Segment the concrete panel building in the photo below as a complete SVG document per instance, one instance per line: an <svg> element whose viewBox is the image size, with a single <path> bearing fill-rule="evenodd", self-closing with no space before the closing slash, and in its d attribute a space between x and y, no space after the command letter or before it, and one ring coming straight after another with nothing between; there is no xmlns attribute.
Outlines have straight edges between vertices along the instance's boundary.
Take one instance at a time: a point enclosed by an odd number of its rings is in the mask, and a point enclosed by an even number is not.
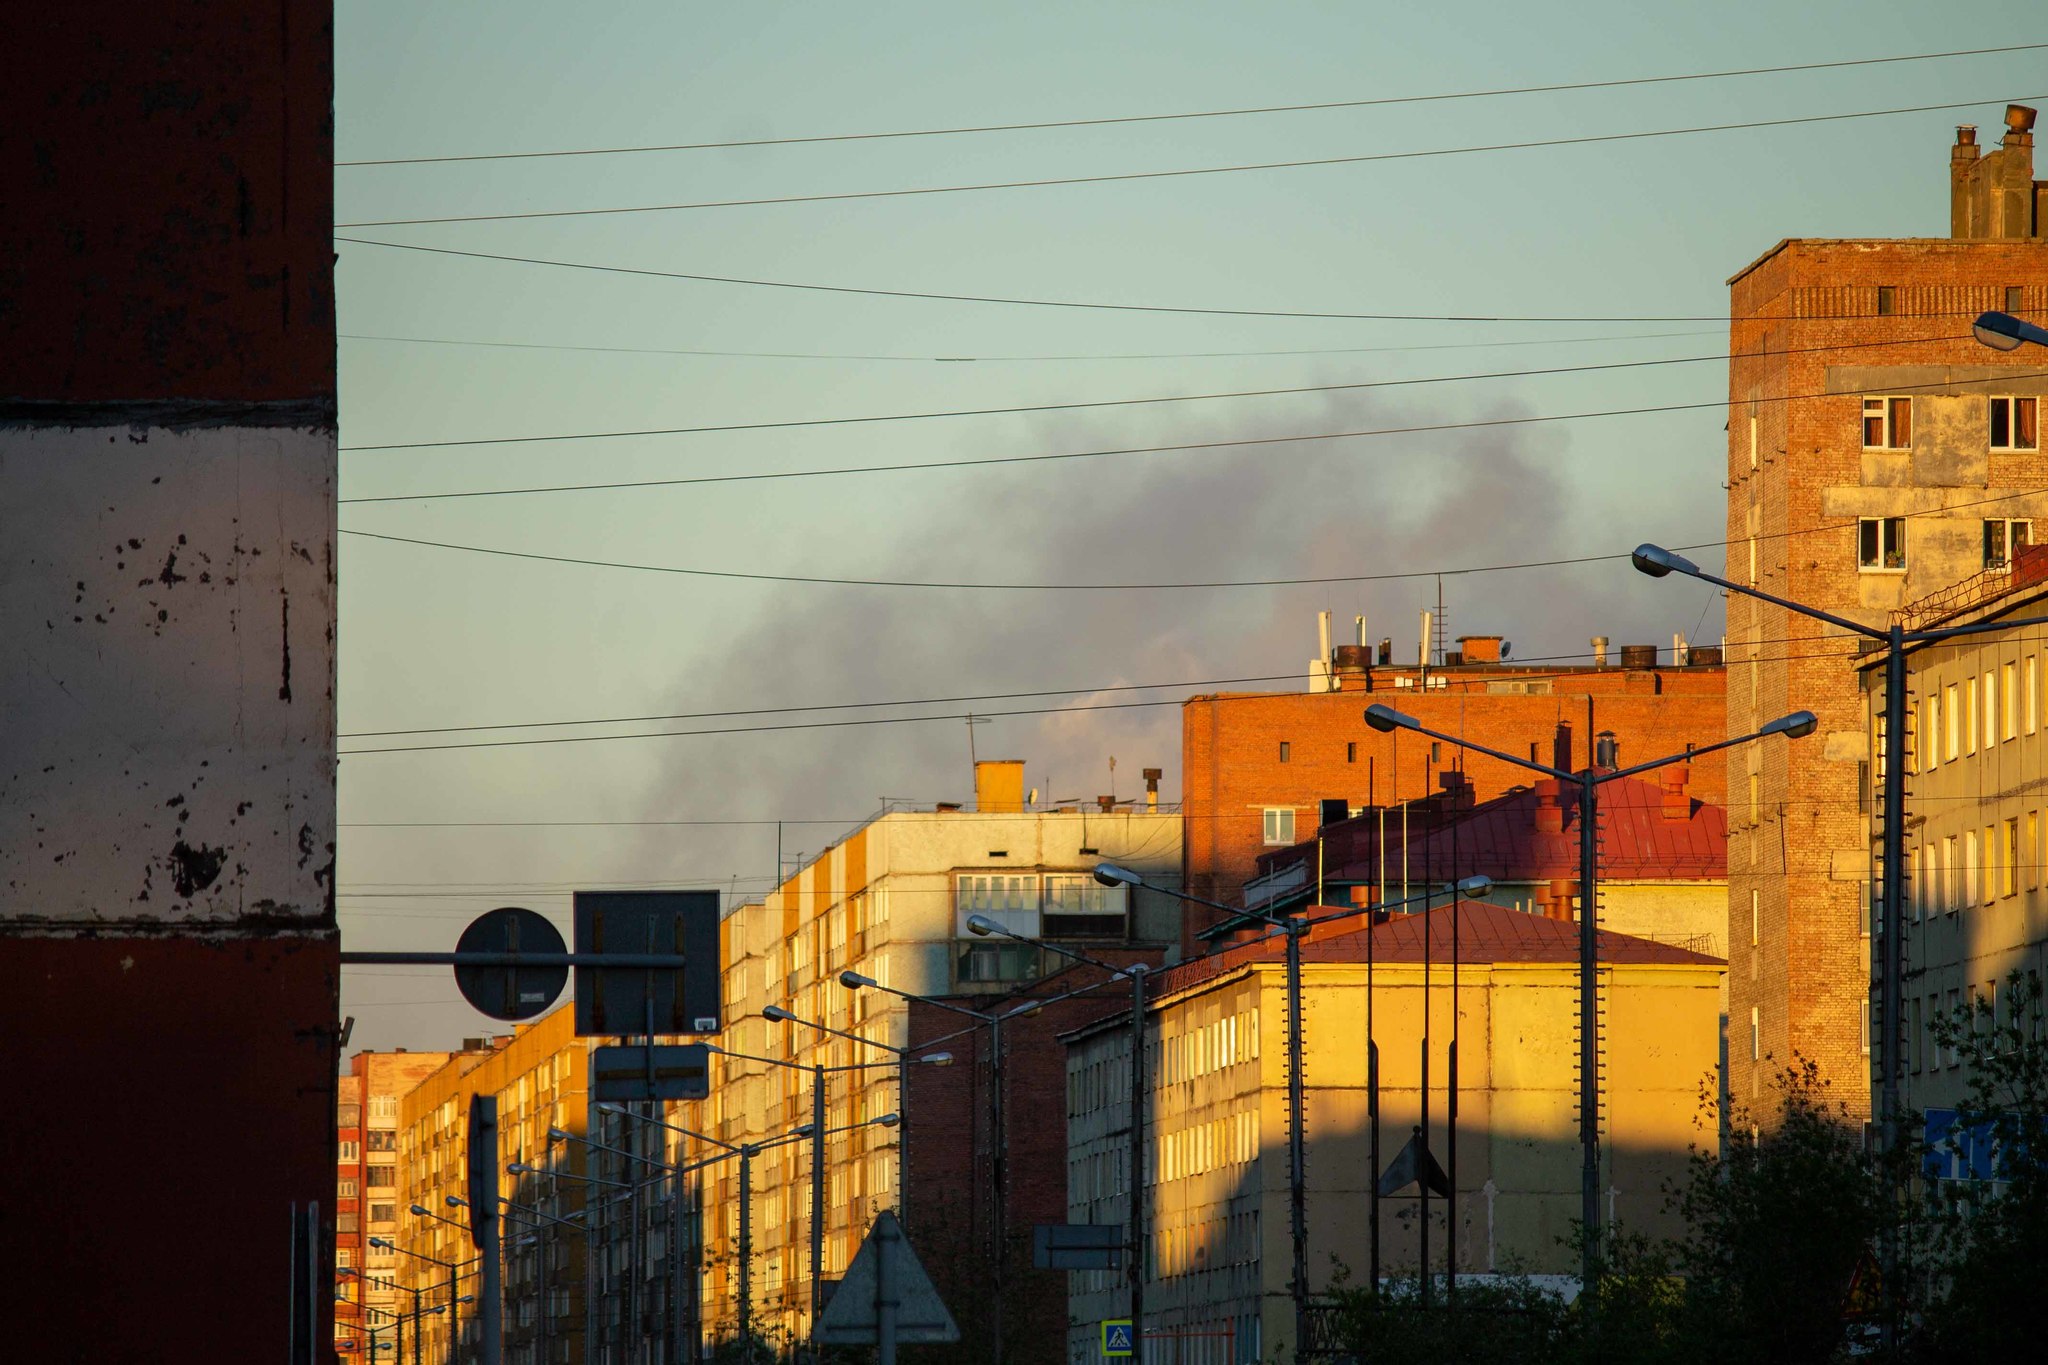
<svg viewBox="0 0 2048 1365"><path fill-rule="evenodd" d="M1984 152L1967 126L1950 149L1950 236L1909 239L1792 239L1781 242L1731 278L1727 533L1729 578L1878 627L1894 610L2005 563L2048 517L2048 466L2043 465L2036 409L2048 383L2042 356L1994 353L1973 341L1971 319L1992 308L2039 319L2048 309L2048 248L2042 186L2033 179L2033 111L2012 107L1999 150ZM1731 1089L1740 1100L1757 1101L1769 1072L1796 1053L1817 1060L1841 1097L1866 1102L1872 816L1869 746L1852 641L1803 616L1730 594L1726 731L1737 734L1796 708L1816 712L1824 734L1800 745L1748 745L1729 752L1731 1008L1738 1032L1753 1018L1756 1045L1731 1049ZM1909 814L1926 814L1909 793Z"/></svg>
<svg viewBox="0 0 2048 1365"><path fill-rule="evenodd" d="M2048 716L2043 713L2043 669L2048 667L2048 627L2017 626L1916 649L1909 657L1909 687L1915 701L1908 770L1912 810L1907 824L1909 889L1904 918L1906 1048L1902 1098L1906 1109L1927 1113L1931 1135L1943 1136L1971 1080L1957 1052L1936 1046L1931 1026L1961 1005L1989 1004L2006 1021L2014 975L2040 990L2048 962ZM2023 549L2007 568L1986 571L1937 596L1907 605L1901 615L1914 629L2048 616L2048 545ZM1863 667L1872 738L1883 710L1881 661Z"/></svg>
<svg viewBox="0 0 2048 1365"><path fill-rule="evenodd" d="M1390 646L1338 645L1312 664L1308 691L1287 693L1224 693L1195 696L1183 704L1183 792L1188 890L1205 898L1236 904L1261 855L1311 839L1328 809L1341 819L1368 807L1389 806L1437 794L1455 769L1476 800L1486 800L1528 783L1528 771L1426 739L1372 731L1361 719L1366 705L1385 701L1434 728L1570 770L1590 764L1597 735L1609 732L1628 761L1641 761L1719 739L1727 719L1719 648L1685 646L1683 658L1662 663L1656 645L1611 646L1601 637L1583 664L1523 664L1506 661L1501 636L1462 637L1441 662L1395 664ZM1720 764L1693 774L1693 794L1716 805L1725 797ZM1210 919L1196 915L1189 922L1188 950Z"/></svg>
<svg viewBox="0 0 2048 1365"><path fill-rule="evenodd" d="M0 296L0 755L0 1072L39 1102L33 1142L0 1168L0 1239L16 1249L0 1292L10 1323L6 1353L21 1360L317 1360L331 1351L338 1060L333 661L336 378L331 227L331 7L327 0L150 3L0 9L0 46L11 55L0 134L6 180ZM139 1209L155 1228L206 1229L203 1255L131 1231ZM167 1116L140 1145L133 1126L107 1120L112 1096L127 1113ZM84 1285L113 1294L93 1311L53 1312Z"/></svg>
<svg viewBox="0 0 2048 1365"><path fill-rule="evenodd" d="M711 1100L673 1108L674 1123L729 1144L770 1142L811 1119L812 1066L874 1069L827 1072L826 1127L842 1130L895 1110L908 1124L845 1132L827 1144L822 1276L842 1274L879 1209L894 1208L964 1332L958 1348L924 1348L936 1360L987 1361L1000 1357L1011 1364L1058 1359L1065 1305L1061 1278L1030 1271L1030 1226L1064 1217L1066 1135L1056 1116L1062 1082L1056 1033L1124 1007L1128 990L1120 983L1005 1024L1001 1086L995 1084L988 1027L949 1009L839 982L849 968L894 989L967 1009L1005 1010L1105 979L1093 968L1068 969L1056 955L967 931L967 916L984 913L1022 934L1061 941L1116 966L1139 959L1156 965L1182 933L1181 903L1163 894L1102 889L1090 875L1098 861L1129 866L1157 885L1176 887L1181 858L1179 815L1152 810L1029 810L1019 762L981 762L974 810L896 810L880 815L818 855L763 901L736 908L722 924L726 1026L719 1043L739 1056L716 1056ZM753 1163L752 1264L738 1256L740 1194L736 1162L718 1165L706 1186L704 1232L706 1334L712 1341L736 1335L742 1275L747 1276L756 1331L778 1340L806 1340L812 1315L810 1145L800 1142L765 1152ZM893 1047L951 1054L952 1064L911 1066L906 1097L891 1054L760 1015L769 1006ZM716 1149L684 1142L692 1161Z"/></svg>
<svg viewBox="0 0 2048 1365"><path fill-rule="evenodd" d="M1303 948L1307 1275L1311 1295L1328 1290L1335 1261L1360 1278L1370 1266L1375 1169L1367 1064L1369 1039L1379 1051L1379 1169L1385 1169L1423 1121L1423 1039L1429 1035L1429 1150L1447 1171L1455 1198L1429 1201L1430 1265L1441 1275L1450 1256L1460 1273L1577 1274L1578 1258L1565 1239L1579 1211L1581 1179L1577 1126L1577 928L1507 907L1470 901L1365 927L1363 916L1319 926ZM1146 1160L1146 1331L1151 1352L1192 1365L1246 1365L1291 1356L1294 1337L1283 947L1269 940L1231 948L1165 972L1151 1012ZM1681 1171L1695 1131L1698 1090L1717 1068L1720 958L1606 932L1599 942L1607 1027L1603 1047L1602 1180L1611 1220L1644 1233L1669 1232L1660 1184ZM1107 1019L1068 1036L1069 1222L1117 1225L1127 1221L1129 1029ZM1124 1315L1129 1300L1122 1270L1071 1274L1067 1359L1077 1365L1098 1360L1100 1320ZM1415 1275L1422 1245L1415 1185L1378 1199L1382 1274ZM1446 1125L1449 1045L1456 1040L1459 1060L1458 1139Z"/></svg>

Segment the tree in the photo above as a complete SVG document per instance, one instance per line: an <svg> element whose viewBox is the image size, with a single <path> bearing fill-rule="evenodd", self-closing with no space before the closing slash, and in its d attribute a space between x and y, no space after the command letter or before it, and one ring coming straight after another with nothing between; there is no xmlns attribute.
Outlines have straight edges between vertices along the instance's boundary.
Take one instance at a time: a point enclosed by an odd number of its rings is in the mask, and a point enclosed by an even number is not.
<svg viewBox="0 0 2048 1365"><path fill-rule="evenodd" d="M2048 1275L2048 1048L2043 1041L2043 999L2038 979L2015 974L2007 981L2003 1011L1988 1000L1973 1000L1932 1024L1935 1043L1961 1059L1968 1089L1956 1109L1953 1125L1928 1148L1928 1193L1937 1229L1934 1295L1927 1310L1921 1344L1927 1359L1951 1360L2002 1354L2018 1357L2039 1348L2035 1304Z"/></svg>

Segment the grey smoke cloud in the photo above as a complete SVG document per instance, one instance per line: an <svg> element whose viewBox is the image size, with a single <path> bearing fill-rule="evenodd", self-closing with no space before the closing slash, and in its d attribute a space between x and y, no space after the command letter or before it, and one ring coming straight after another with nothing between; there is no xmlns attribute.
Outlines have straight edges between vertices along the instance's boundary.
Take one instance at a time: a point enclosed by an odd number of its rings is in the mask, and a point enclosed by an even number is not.
<svg viewBox="0 0 2048 1365"><path fill-rule="evenodd" d="M916 510L861 542L888 550L867 558L843 541L824 541L804 571L946 581L1137 582L1326 576L1533 560L1624 548L1625 527L1599 525L1598 504L1569 473L1570 435L1531 427L1109 459L951 476L920 498ZM787 587L763 607L753 628L725 644L716 667L677 688L678 711L715 704L769 706L1285 674L1248 690L1300 688L1315 647L1315 611L1333 609L1340 643L1363 612L1372 638L1392 636L1396 658L1414 659L1420 607L1434 604L1437 584L1430 580L1206 591L1046 593ZM675 740L664 780L646 793L645 819L717 805L736 811L858 819L886 797L956 801L972 795L967 726L952 720ZM1089 705L1187 696L1192 689L980 704L987 711L1060 705L1059 714L999 718L975 729L981 757L1021 758L1043 797L1087 799L1109 791L1111 756L1119 796L1142 792L1141 768L1165 768L1164 797L1178 795L1179 707L1086 710ZM1672 628L1691 630L1698 601L1644 597L1624 565L1446 578L1451 633L1506 633L1520 657L1584 652L1589 634L1668 642ZM1019 445L1032 450L1221 439L1293 426L1309 432L1513 414L1515 408L1436 410L1338 394L1315 411L1242 412L1229 427L1191 416L1105 430L1089 422L1042 422ZM729 834L663 833L657 856L680 870L748 863L764 879L775 864L772 830L750 858ZM784 853L816 852L839 830L811 825L784 832Z"/></svg>

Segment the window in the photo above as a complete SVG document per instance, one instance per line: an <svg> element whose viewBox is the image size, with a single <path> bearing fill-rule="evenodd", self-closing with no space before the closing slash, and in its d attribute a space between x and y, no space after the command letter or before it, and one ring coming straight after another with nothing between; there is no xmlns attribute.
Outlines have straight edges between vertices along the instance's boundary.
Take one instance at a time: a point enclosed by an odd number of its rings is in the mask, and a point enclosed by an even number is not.
<svg viewBox="0 0 2048 1365"><path fill-rule="evenodd" d="M1941 850L1941 874L1942 908L1947 911L1954 911L1959 903L1958 882L1960 867L1957 856L1957 838L1951 835L1944 838Z"/></svg>
<svg viewBox="0 0 2048 1365"><path fill-rule="evenodd" d="M961 983L982 982L1014 982L1034 980L1041 974L1039 950L1033 945L1014 943L976 943L962 944L958 962L958 978Z"/></svg>
<svg viewBox="0 0 2048 1365"><path fill-rule="evenodd" d="M1034 874L962 874L956 879L957 937L968 938L966 922L970 915L979 914L988 917L1010 932L1037 938L1040 934L1038 880Z"/></svg>
<svg viewBox="0 0 2048 1365"><path fill-rule="evenodd" d="M2017 890L2017 877L2020 860L2020 827L2018 817L2011 817L2004 822L2004 849L2001 864L2000 895L2013 896Z"/></svg>
<svg viewBox="0 0 2048 1365"><path fill-rule="evenodd" d="M1266 845L1290 845L1295 842L1294 825L1295 811L1291 808L1265 808L1263 812L1263 840Z"/></svg>
<svg viewBox="0 0 2048 1365"><path fill-rule="evenodd" d="M1987 752L1994 748L1998 741L1998 679L1995 671L1987 669L1982 676L1982 747Z"/></svg>
<svg viewBox="0 0 2048 1365"><path fill-rule="evenodd" d="M1859 520L1859 569L1881 571L1903 571L1906 567L1905 521L1903 517L1863 518Z"/></svg>
<svg viewBox="0 0 2048 1365"><path fill-rule="evenodd" d="M1877 286L1876 291L1876 313L1880 316L1891 316L1896 314L1896 286Z"/></svg>
<svg viewBox="0 0 2048 1365"><path fill-rule="evenodd" d="M354 1211L335 1213L335 1229L337 1233L348 1234L353 1234L359 1231L358 1222L358 1216Z"/></svg>
<svg viewBox="0 0 2048 1365"><path fill-rule="evenodd" d="M1965 680L1964 689L1965 704L1964 729L1964 750L1966 754L1974 754L1977 750L1977 738L1979 731L1979 681L1973 676Z"/></svg>
<svg viewBox="0 0 2048 1365"><path fill-rule="evenodd" d="M1944 702L1947 714L1947 722L1945 732L1945 756L1947 761L1954 761L1960 756L1960 714L1956 684L1948 684L1944 690Z"/></svg>
<svg viewBox="0 0 2048 1365"><path fill-rule="evenodd" d="M2007 569L2019 552L2030 543L2030 522L2024 520L2002 519L1988 519L1983 521L1983 567L1987 569Z"/></svg>
<svg viewBox="0 0 2048 1365"><path fill-rule="evenodd" d="M1922 711L1922 723L1919 739L1922 748L1921 757L1923 765L1922 771L1932 772L1940 760L1940 722L1941 709L1939 691L1931 689L1923 704Z"/></svg>
<svg viewBox="0 0 2048 1365"><path fill-rule="evenodd" d="M2029 736L2036 732L2038 712L2038 675L2037 656L2029 654L2022 662L2022 681L2023 691L2022 714L2022 730Z"/></svg>
<svg viewBox="0 0 2048 1365"><path fill-rule="evenodd" d="M1975 905L1977 898L1979 855L1978 833L1973 829L1964 834L1963 854L1962 899L1964 904Z"/></svg>
<svg viewBox="0 0 2048 1365"><path fill-rule="evenodd" d="M395 1203L371 1203L369 1210L369 1218L372 1223L392 1223L396 1221Z"/></svg>
<svg viewBox="0 0 2048 1365"><path fill-rule="evenodd" d="M366 1134L366 1150L373 1152L384 1151L396 1151L396 1130L384 1129L373 1129Z"/></svg>
<svg viewBox="0 0 2048 1365"><path fill-rule="evenodd" d="M1752 947L1757 946L1760 940L1760 891L1752 888L1751 897L1751 914L1750 943Z"/></svg>
<svg viewBox="0 0 2048 1365"><path fill-rule="evenodd" d="M1921 1071L1924 1059L1924 1028L1922 1000L1916 996L1910 1002L1910 1030L1908 1038L1908 1050L1909 1070L1914 1073Z"/></svg>
<svg viewBox="0 0 2048 1365"><path fill-rule="evenodd" d="M389 1165L374 1165L366 1168L365 1186L371 1189L391 1189L396 1187L395 1166Z"/></svg>
<svg viewBox="0 0 2048 1365"><path fill-rule="evenodd" d="M2039 885L2040 818L2038 810L2031 810L2026 813L2024 852L2025 884L2030 891Z"/></svg>
<svg viewBox="0 0 2048 1365"><path fill-rule="evenodd" d="M1287 763L1291 761L1291 743L1286 741L1279 742L1279 761L1282 763Z"/></svg>
<svg viewBox="0 0 2048 1365"><path fill-rule="evenodd" d="M2033 451L2039 448L2037 419L2038 399L2033 397L1994 396L1989 399L1989 448L1995 451Z"/></svg>
<svg viewBox="0 0 2048 1365"><path fill-rule="evenodd" d="M1930 843L1916 847L1913 857L1912 874L1913 884L1912 901L1915 920L1924 918L1929 907L1930 885L1936 864L1934 846Z"/></svg>
<svg viewBox="0 0 2048 1365"><path fill-rule="evenodd" d="M1863 446L1868 449L1910 449L1912 400L1906 397L1878 397L1863 399Z"/></svg>
<svg viewBox="0 0 2048 1365"><path fill-rule="evenodd" d="M2017 664L2007 661L2001 666L2002 696L2002 718L2001 735L2003 740L2009 741L2017 738L2019 731L2019 696L2017 686Z"/></svg>
<svg viewBox="0 0 2048 1365"><path fill-rule="evenodd" d="M357 1197L358 1191L358 1181L354 1179L342 1179L337 1182L337 1198L344 1199L351 1199Z"/></svg>
<svg viewBox="0 0 2048 1365"><path fill-rule="evenodd" d="M1997 892L1995 874L1999 851L1997 841L1998 831L1996 826L1987 825L1983 831L1985 868L1985 874L1983 884L1983 904L1988 905L1992 904L1996 898Z"/></svg>
<svg viewBox="0 0 2048 1365"><path fill-rule="evenodd" d="M1089 874L1049 874L1045 877L1042 907L1044 936L1050 938L1076 937L1119 938L1124 936L1127 887L1103 887Z"/></svg>
<svg viewBox="0 0 2048 1365"><path fill-rule="evenodd" d="M342 1164L351 1164L357 1162L360 1158L360 1144L354 1140L341 1140L339 1144L338 1162Z"/></svg>
<svg viewBox="0 0 2048 1365"><path fill-rule="evenodd" d="M352 1249L345 1247L337 1247L335 1254L335 1265L340 1268L347 1268L353 1265L353 1254Z"/></svg>
<svg viewBox="0 0 2048 1365"><path fill-rule="evenodd" d="M2020 286L2007 286L2004 291L2004 311L2015 313L2021 311L2024 306L2024 288Z"/></svg>
<svg viewBox="0 0 2048 1365"><path fill-rule="evenodd" d="M1357 745L1355 741L1348 741L1346 744L1346 759L1347 763L1355 763L1357 758Z"/></svg>

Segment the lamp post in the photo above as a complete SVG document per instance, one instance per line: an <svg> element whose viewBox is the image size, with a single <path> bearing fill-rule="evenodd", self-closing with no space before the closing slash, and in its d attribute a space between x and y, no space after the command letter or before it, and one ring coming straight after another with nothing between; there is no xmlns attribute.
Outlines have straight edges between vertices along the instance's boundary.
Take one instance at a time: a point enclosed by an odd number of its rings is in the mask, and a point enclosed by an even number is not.
<svg viewBox="0 0 2048 1365"><path fill-rule="evenodd" d="M1675 572L1836 627L1884 646L1885 660L1880 885L1871 928L1879 937L1878 971L1879 1021L1872 1031L1879 1072L1879 1130L1884 1150L1897 1168L1905 1139L1902 1077L1905 1048L1903 1021L1905 852L1904 797L1906 754L1906 659L1908 648L1976 634L2048 623L2048 618L2032 618L1909 631L1896 619L1884 630L1712 574L1677 553L1645 542L1632 553L1632 563L1644 575L1661 578ZM2048 332L1999 312L1980 315L1974 329L1979 340L1996 349L2012 350L2025 341L2048 346ZM1900 1278L1898 1235L1893 1220L1887 1219L1883 1242L1883 1284L1895 1296ZM1894 1313L1887 1311L1884 1327L1887 1338L1895 1334Z"/></svg>
<svg viewBox="0 0 2048 1365"><path fill-rule="evenodd" d="M640 1194L642 1184L654 1184L660 1177L652 1176L646 1181L635 1180L629 1171L625 1171L630 1234L625 1276L626 1290L619 1316L620 1335L634 1340L633 1354L639 1354L638 1342L644 1334L638 1321L641 1282L644 1278ZM673 1167L627 1148L614 1147L557 1127L550 1127L546 1133L551 1142L573 1142L595 1152L602 1152L650 1167L657 1172L673 1172ZM622 1106L600 1103L591 1107L600 1111L629 1118L640 1117Z"/></svg>
<svg viewBox="0 0 2048 1365"><path fill-rule="evenodd" d="M1145 1037L1147 965L1139 962L1120 968L1061 944L1014 933L986 916L972 913L965 923L970 932L980 937L999 936L1050 950L1072 960L1104 970L1112 980L1123 976L1131 986L1130 1024L1131 1080L1129 1127L1130 1191L1128 1213L1130 1259L1127 1276L1133 1359L1143 1360L1146 1227L1144 1213L1143 1185L1146 1097ZM1097 869L1096 879L1105 886L1122 887L1127 884Z"/></svg>
<svg viewBox="0 0 2048 1365"><path fill-rule="evenodd" d="M583 1219L585 1254L585 1351L595 1351L597 1347L597 1296L592 1287L596 1277L596 1258L593 1252L596 1221L588 1216L589 1203L586 1197L585 1206L575 1214ZM566 1179L576 1183L616 1190L631 1189L629 1183L568 1171L533 1166L527 1163L515 1161L507 1164L505 1171L516 1176L545 1176L551 1180ZM606 1197L613 1200L619 1197L615 1194ZM501 1196L501 1202L510 1203Z"/></svg>
<svg viewBox="0 0 2048 1365"><path fill-rule="evenodd" d="M414 1365L420 1365L420 1346L419 1321L421 1314L421 1290L412 1286L399 1284L396 1280L375 1280L353 1267L340 1267L336 1271L337 1276L354 1276L365 1290L373 1285L411 1293L414 1299L413 1317L414 1337ZM404 1346L404 1316L391 1310L379 1308L366 1302L358 1305L367 1313L382 1313L393 1321L395 1343L394 1357L402 1358ZM375 1356L373 1328L373 1338L373 1361Z"/></svg>
<svg viewBox="0 0 2048 1365"><path fill-rule="evenodd" d="M741 1340L751 1359L751 1166L753 1157L762 1152L812 1138L818 1131L808 1122L785 1134L754 1143L732 1144L615 1105L603 1104L594 1107L643 1124L661 1128L712 1144L724 1150L698 1161L664 1169L679 1177L738 1156L740 1163L740 1255L741 1265L740 1322ZM895 1127L901 1119L897 1113L890 1112L860 1122L822 1130L822 1136L832 1137L870 1126Z"/></svg>
<svg viewBox="0 0 2048 1365"><path fill-rule="evenodd" d="M1288 1017L1287 1055L1288 1075L1290 1235L1291 1250L1290 1291L1295 1317L1294 1357L1301 1359L1308 1335L1308 1310L1305 1166L1305 1092L1303 1070L1301 940L1311 926L1367 911L1347 911L1313 920L1227 904L1149 883L1133 870L1105 863L1094 868L1095 879L1103 885L1148 890L1226 913L1225 926L1249 919L1260 921L1285 935L1285 962ZM1143 1048L1134 1049L1132 1078L1133 1098L1146 1093L1147 1082L1143 1068ZM1478 876L1458 885L1469 894L1482 894L1491 887L1491 880ZM1134 1200L1142 1189L1142 1164L1134 1155L1132 1177ZM1370 908L1375 911L1388 909L1407 900ZM1134 1319L1133 1332L1142 1332L1142 1325ZM1135 1271L1143 1275L1142 1254Z"/></svg>
<svg viewBox="0 0 2048 1365"><path fill-rule="evenodd" d="M454 1308L461 1267L472 1263L479 1258L458 1262L451 1262L399 1247L388 1239L369 1237L368 1245L434 1264L448 1270L447 1292L450 1322L450 1334L447 1355L447 1365L457 1365L457 1339L455 1327L459 1315ZM415 1365L419 1365L418 1297L415 1291Z"/></svg>
<svg viewBox="0 0 2048 1365"><path fill-rule="evenodd" d="M892 1055L896 1059L900 1120L897 1130L898 1162L896 1209L899 1223L907 1226L908 1142L911 1121L908 1100L909 1068L913 1063L946 1066L955 1060L950 1052L925 1052L931 1045L900 1048L851 1032L799 1017L774 1005L763 1010L763 1017L794 1023ZM810 1069L786 1060L744 1054L710 1043L709 1050L728 1057L794 1069ZM879 985L873 979L848 969L839 974L840 983L850 990ZM865 1063L840 1067L824 1067L826 1071L868 1069ZM935 1039L933 1043L948 1041L958 1033Z"/></svg>
<svg viewBox="0 0 2048 1365"><path fill-rule="evenodd" d="M498 1201L509 1221L523 1223L535 1229L538 1236L520 1239L514 1246L535 1245L535 1283L538 1306L537 1323L540 1360L546 1362L551 1335L552 1315L547 1281L546 1234L553 1227L566 1228L579 1233L586 1231L582 1223L574 1220L584 1218L581 1209L568 1217L557 1217L500 1195ZM444 1204L451 1209L466 1209L470 1207L467 1198L447 1194ZM443 1217L415 1203L411 1209L415 1214L439 1218Z"/></svg>
<svg viewBox="0 0 2048 1365"><path fill-rule="evenodd" d="M1410 730L1572 785L1579 788L1580 856L1580 992L1579 1123L1582 1152L1582 1291L1590 1294L1599 1264L1600 1223L1598 1150L1597 805L1599 788L1607 783L1776 734L1797 738L1811 734L1818 723L1812 712L1798 712L1773 721L1751 734L1724 740L1625 768L1601 772L1589 761L1583 773L1573 773L1422 726L1418 719L1377 703L1364 711L1367 724L1377 731Z"/></svg>

